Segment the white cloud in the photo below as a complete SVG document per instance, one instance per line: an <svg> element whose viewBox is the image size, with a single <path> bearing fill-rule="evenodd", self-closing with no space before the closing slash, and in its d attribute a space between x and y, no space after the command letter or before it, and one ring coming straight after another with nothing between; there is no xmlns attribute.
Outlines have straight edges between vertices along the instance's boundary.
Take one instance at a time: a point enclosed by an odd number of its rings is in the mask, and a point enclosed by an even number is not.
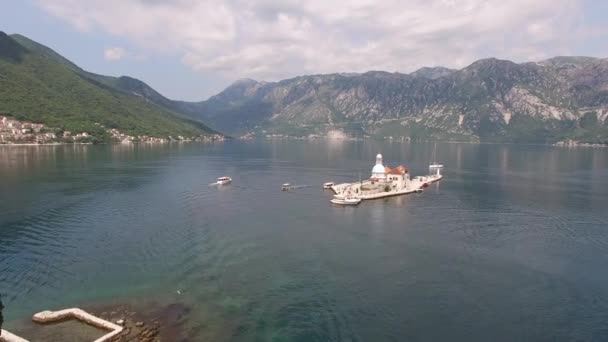
<svg viewBox="0 0 608 342"><path fill-rule="evenodd" d="M123 48L117 47L112 47L104 50L104 58L109 61L116 61L122 59L125 55L125 51Z"/></svg>
<svg viewBox="0 0 608 342"><path fill-rule="evenodd" d="M170 0L39 0L39 4L50 13L69 22L81 31L103 31L129 40L145 51L178 54L182 62L196 70L214 73L233 78L247 77L272 80L303 74L379 70L408 72L423 66L443 65L449 67L462 67L479 58L492 56L522 61L540 57L571 53L586 31L581 26L582 0L383 0L345 0L339 1L317 0L228 0L224 1Z"/></svg>

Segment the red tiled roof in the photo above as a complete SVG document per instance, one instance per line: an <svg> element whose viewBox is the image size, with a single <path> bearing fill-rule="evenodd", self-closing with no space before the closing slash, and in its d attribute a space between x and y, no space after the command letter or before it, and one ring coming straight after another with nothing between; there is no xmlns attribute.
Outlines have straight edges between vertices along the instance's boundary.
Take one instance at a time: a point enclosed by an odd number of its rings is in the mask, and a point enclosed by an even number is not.
<svg viewBox="0 0 608 342"><path fill-rule="evenodd" d="M391 169L388 167L385 168L385 172L388 174L397 175L402 175L408 172L409 171L406 167L402 166L398 166L393 169Z"/></svg>

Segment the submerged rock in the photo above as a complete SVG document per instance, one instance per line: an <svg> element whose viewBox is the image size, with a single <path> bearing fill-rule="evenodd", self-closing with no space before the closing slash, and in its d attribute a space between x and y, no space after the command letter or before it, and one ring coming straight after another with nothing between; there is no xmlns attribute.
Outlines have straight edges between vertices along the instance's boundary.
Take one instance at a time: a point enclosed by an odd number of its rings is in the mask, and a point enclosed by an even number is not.
<svg viewBox="0 0 608 342"><path fill-rule="evenodd" d="M134 341L148 342L167 341L182 341L187 340L182 324L187 316L191 309L187 306L181 303L175 303L167 305L150 304L140 307L134 307L127 304L102 308L90 308L91 312L100 312L100 317L117 323L121 321L124 328L121 334L109 341L113 342Z"/></svg>

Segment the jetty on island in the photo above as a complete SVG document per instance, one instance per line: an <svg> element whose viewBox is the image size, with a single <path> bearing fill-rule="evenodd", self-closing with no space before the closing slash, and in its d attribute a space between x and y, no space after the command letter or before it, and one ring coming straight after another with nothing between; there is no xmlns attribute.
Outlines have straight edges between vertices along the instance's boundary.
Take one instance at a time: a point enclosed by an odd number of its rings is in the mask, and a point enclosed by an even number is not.
<svg viewBox="0 0 608 342"><path fill-rule="evenodd" d="M330 189L335 193L334 198L339 200L350 199L369 200L420 192L434 182L440 181L443 177L441 173L444 165L436 164L430 165L428 175L410 178L409 169L403 166L399 166L392 168L384 166L382 154L376 155L376 163L372 170L370 179L351 183L334 184Z"/></svg>

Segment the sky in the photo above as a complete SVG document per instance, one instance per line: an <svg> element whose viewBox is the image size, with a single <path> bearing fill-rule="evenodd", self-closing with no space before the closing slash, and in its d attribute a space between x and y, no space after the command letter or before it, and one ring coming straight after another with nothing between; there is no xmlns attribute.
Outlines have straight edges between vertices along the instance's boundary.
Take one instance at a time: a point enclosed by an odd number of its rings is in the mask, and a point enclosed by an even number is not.
<svg viewBox="0 0 608 342"><path fill-rule="evenodd" d="M243 78L272 81L308 74L378 70L407 73L424 66L464 67L481 58L494 57L518 62L537 61L559 55L576 55L608 57L608 1L602 0L382 0L227 0L221 1L187 0L0 0L0 30L10 34L19 33L51 48L86 70L100 74L116 76L127 75L144 81L167 97L178 100L201 101L219 92L234 81Z"/></svg>

